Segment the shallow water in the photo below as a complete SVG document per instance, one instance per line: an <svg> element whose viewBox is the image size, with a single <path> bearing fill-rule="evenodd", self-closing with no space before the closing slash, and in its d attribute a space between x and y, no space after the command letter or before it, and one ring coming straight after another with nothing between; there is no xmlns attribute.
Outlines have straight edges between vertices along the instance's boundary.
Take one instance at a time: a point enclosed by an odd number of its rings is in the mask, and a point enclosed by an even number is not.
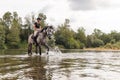
<svg viewBox="0 0 120 80"><path fill-rule="evenodd" d="M31 57L26 54L16 55L0 55L0 80L75 80L73 79L78 80L120 80L120 52L72 52L64 53L60 54L51 52L49 55L46 55L45 53L40 56L35 54L32 56Z"/></svg>

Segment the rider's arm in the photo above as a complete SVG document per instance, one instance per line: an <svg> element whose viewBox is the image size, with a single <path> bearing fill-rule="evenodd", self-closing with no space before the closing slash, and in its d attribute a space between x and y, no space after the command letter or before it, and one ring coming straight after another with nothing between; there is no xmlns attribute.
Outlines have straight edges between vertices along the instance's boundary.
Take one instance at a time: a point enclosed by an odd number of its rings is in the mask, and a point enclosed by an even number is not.
<svg viewBox="0 0 120 80"><path fill-rule="evenodd" d="M33 26L33 29L35 32L36 28L35 23Z"/></svg>
<svg viewBox="0 0 120 80"><path fill-rule="evenodd" d="M42 30L42 29L41 25L39 29Z"/></svg>

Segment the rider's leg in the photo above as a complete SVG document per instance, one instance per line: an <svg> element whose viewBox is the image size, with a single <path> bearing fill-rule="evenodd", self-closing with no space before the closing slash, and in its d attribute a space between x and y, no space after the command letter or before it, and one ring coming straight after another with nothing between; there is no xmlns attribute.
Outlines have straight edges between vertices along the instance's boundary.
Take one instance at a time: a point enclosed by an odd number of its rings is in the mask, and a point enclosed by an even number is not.
<svg viewBox="0 0 120 80"><path fill-rule="evenodd" d="M37 45L37 32L39 31L36 31L38 30L34 31L34 35L33 39L36 45Z"/></svg>

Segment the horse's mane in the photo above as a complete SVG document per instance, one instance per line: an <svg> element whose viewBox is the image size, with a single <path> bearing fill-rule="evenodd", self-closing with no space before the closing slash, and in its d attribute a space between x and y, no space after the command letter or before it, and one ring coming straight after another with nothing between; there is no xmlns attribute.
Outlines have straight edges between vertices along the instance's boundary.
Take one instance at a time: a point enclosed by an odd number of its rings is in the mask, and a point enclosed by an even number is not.
<svg viewBox="0 0 120 80"><path fill-rule="evenodd" d="M48 28L48 26L44 26L46 27L42 28L41 32L42 32Z"/></svg>
<svg viewBox="0 0 120 80"><path fill-rule="evenodd" d="M42 32L48 28L54 29L53 28L53 26L46 26L40 31Z"/></svg>

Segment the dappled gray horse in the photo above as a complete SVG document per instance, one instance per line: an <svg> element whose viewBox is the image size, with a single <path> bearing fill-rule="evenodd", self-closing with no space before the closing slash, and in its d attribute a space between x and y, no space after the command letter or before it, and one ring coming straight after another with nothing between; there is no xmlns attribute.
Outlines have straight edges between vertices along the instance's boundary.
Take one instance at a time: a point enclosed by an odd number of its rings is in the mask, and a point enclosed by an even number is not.
<svg viewBox="0 0 120 80"><path fill-rule="evenodd" d="M39 49L39 53L41 56L41 45L44 45L47 49L47 55L49 51L49 48L46 41L46 37L48 37L50 40L53 34L54 30L53 26L45 26L39 33L38 31L37 38L37 45L35 45L36 50L35 51L37 54ZM32 39L33 34L31 34L28 39L28 55L32 55L32 46L34 43L33 37Z"/></svg>

